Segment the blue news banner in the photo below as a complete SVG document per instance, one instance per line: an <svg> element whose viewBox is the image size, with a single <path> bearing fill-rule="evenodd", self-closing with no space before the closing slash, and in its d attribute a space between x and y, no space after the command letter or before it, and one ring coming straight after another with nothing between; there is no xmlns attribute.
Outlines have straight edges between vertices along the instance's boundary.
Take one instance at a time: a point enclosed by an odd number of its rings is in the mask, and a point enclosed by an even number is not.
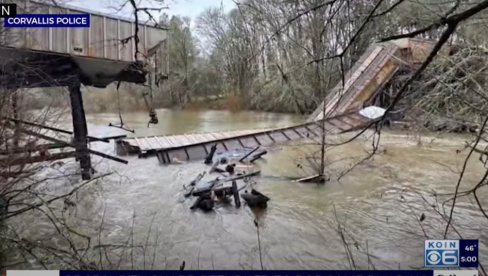
<svg viewBox="0 0 488 276"><path fill-rule="evenodd" d="M259 271L255 270L233 271L228 270L210 271L203 270L195 271L188 270L182 271L152 270L147 271L131 270L126 271L122 270L112 271L69 271L65 270L59 271L47 271L7 271L6 276L479 276L478 270L353 270L323 270L319 271L311 270L269 270Z"/></svg>
<svg viewBox="0 0 488 276"><path fill-rule="evenodd" d="M156 270L143 271L139 270L126 271L122 270L110 271L71 271L67 270L55 271L7 271L7 276L29 276L33 275L42 276L242 276L325 276L478 276L478 250L479 244L478 240L425 240L424 253L425 270L332 270L272 270L258 271L254 270L234 271L227 270L213 271L178 271ZM463 268L463 270L456 270L456 268Z"/></svg>
<svg viewBox="0 0 488 276"><path fill-rule="evenodd" d="M431 270L378 270L374 271L368 270L358 270L354 271L334 270L319 271L307 270L277 270L255 271L250 270L238 271L231 271L225 270L223 271L60 271L59 276L428 276L441 275Z"/></svg>
<svg viewBox="0 0 488 276"><path fill-rule="evenodd" d="M18 14L14 17L3 18L4 23L4 27L9 28L49 28L47 27L56 28L90 28L90 14Z"/></svg>

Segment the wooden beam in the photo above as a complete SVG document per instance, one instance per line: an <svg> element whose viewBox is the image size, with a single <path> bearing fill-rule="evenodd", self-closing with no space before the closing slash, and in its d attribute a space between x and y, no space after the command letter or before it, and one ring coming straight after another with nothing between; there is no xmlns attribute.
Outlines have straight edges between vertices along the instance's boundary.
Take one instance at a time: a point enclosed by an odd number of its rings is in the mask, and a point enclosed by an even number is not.
<svg viewBox="0 0 488 276"><path fill-rule="evenodd" d="M108 136L100 138L95 138L98 139L101 141L105 141L103 142L110 140L115 140L123 138L127 138L127 135L123 134L122 135L118 135ZM92 136L88 136L89 138Z"/></svg>
<svg viewBox="0 0 488 276"><path fill-rule="evenodd" d="M65 144L56 143L53 143L49 144L44 144L28 146L25 147L13 148L5 150L0 150L0 155L16 154L19 153L33 152L51 149L55 149L67 147Z"/></svg>
<svg viewBox="0 0 488 276"><path fill-rule="evenodd" d="M13 122L20 123L28 125L45 129L72 135L73 133L74 132L70 131L50 126L48 126L31 122L21 120L7 117L2 117L2 118ZM87 135L88 139L91 141L98 141L102 142L109 143L109 139L125 138L127 136L125 135L121 135L109 137L99 138Z"/></svg>
<svg viewBox="0 0 488 276"><path fill-rule="evenodd" d="M333 126L335 128L341 131L343 131L343 125L339 124L342 122L336 119L338 118L333 118L335 119L326 120L326 124L327 122L328 124ZM338 123L334 123L334 120L338 121Z"/></svg>
<svg viewBox="0 0 488 276"><path fill-rule="evenodd" d="M251 151L245 155L240 159L238 160L241 162L248 157L253 153L261 147L259 146L258 146Z"/></svg>
<svg viewBox="0 0 488 276"><path fill-rule="evenodd" d="M70 147L75 148L75 145L72 144L56 138L45 135L28 130L24 129L21 129L22 132L27 134L30 135L38 137L45 140L65 144L65 145ZM127 162L129 161L120 158L103 153L90 149L88 149L88 152L95 155L112 160L118 162L125 164L129 163Z"/></svg>
<svg viewBox="0 0 488 276"><path fill-rule="evenodd" d="M312 130L310 128L308 125L303 126L307 129L307 131L318 137L319 135Z"/></svg>
<svg viewBox="0 0 488 276"><path fill-rule="evenodd" d="M74 139L75 147L77 154L76 156L80 163L81 171L81 175L83 180L89 180L91 177L91 172L92 170L90 156L88 150L88 133L85 113L84 111L82 95L81 93L79 80L75 80L74 83L69 86L71 108Z"/></svg>
<svg viewBox="0 0 488 276"><path fill-rule="evenodd" d="M48 161L52 161L62 159L71 158L76 156L76 151L69 151L71 152L56 153L45 155L40 155L23 157L13 158L8 158L0 159L0 167L5 167L19 165L35 163L43 162Z"/></svg>

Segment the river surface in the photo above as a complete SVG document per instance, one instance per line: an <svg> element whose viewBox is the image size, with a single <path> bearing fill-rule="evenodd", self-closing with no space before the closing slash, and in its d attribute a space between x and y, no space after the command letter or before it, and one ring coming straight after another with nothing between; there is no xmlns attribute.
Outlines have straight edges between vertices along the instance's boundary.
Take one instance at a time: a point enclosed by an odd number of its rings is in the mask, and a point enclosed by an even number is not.
<svg viewBox="0 0 488 276"><path fill-rule="evenodd" d="M300 144L274 147L264 159L256 162L262 172L256 180L255 188L272 198L264 212L255 213L246 206L237 209L230 205L218 205L214 212L206 213L190 210L191 200L184 200L182 187L208 168L199 161L182 165L161 166L155 157L141 159L128 155L129 165L124 165L94 157L93 162L98 174L114 172L84 188L73 198L77 203L62 215L70 227L92 239L86 256L93 259L93 263L104 268L178 269L184 260L187 269L374 269L411 269L423 267L424 239L442 239L447 222L441 214L450 212L450 202L443 210L442 203L454 192L460 169L467 153L463 148L468 136L426 134L420 137L409 133L383 131L379 152L371 159L363 163L337 181L338 175L365 156L372 143L367 134L357 141L327 150L328 171L332 179L324 185L295 183L290 179L307 176L305 154L316 150L315 146ZM303 119L293 115L252 112L233 113L225 111L182 111L158 110L160 124L146 128L148 116L144 113L123 114L124 122L140 136L284 126L299 122ZM466 239L480 239L480 262L488 267L488 221L476 207L473 196L458 198L453 218L454 229ZM60 248L70 247L51 224L40 212L30 212L10 221L20 237L36 240ZM95 136L104 136L123 132L106 126L119 120L117 114L88 114L89 132ZM464 191L475 185L485 171L476 157L469 165L460 189ZM46 177L77 170L77 164L71 159L59 169L47 168L40 173ZM53 182L43 187L54 193L80 180L74 177L71 184ZM94 143L92 148L114 155L114 144ZM488 187L484 186L478 193L482 204L488 208ZM61 260L53 258L45 264L51 268L70 267ZM13 268L41 267L36 260ZM451 228L448 237L459 240L458 234ZM76 238L78 247L87 247L86 241ZM12 254L10 263L20 256ZM420 221L423 213L426 219Z"/></svg>

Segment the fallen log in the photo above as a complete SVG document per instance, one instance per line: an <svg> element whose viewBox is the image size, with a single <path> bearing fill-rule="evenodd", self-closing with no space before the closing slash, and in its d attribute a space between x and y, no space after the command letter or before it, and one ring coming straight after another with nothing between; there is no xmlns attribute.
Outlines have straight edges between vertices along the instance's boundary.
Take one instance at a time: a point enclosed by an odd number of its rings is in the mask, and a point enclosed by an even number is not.
<svg viewBox="0 0 488 276"><path fill-rule="evenodd" d="M232 181L232 190L234 198L236 208L240 208L241 205L239 192L238 190L236 180Z"/></svg>
<svg viewBox="0 0 488 276"><path fill-rule="evenodd" d="M260 172L262 171L258 170L250 173L241 174L230 176L221 180L223 182L221 183L228 182L245 178L253 176L260 174Z"/></svg>
<svg viewBox="0 0 488 276"><path fill-rule="evenodd" d="M253 156L251 160L250 159L250 163L252 163L258 159L260 159L263 155L267 154L267 151L266 150L262 150L264 151L260 152Z"/></svg>
<svg viewBox="0 0 488 276"><path fill-rule="evenodd" d="M241 162L251 155L252 154L261 147L259 146L258 146L251 151L245 155L240 159L239 158L239 162Z"/></svg>
<svg viewBox="0 0 488 276"><path fill-rule="evenodd" d="M326 175L317 174L315 175L314 175L298 179L294 180L295 182L310 183L322 183L328 180L325 176Z"/></svg>
<svg viewBox="0 0 488 276"><path fill-rule="evenodd" d="M211 181L203 183L198 183L193 190L191 194L194 196L200 196L211 192L214 187L219 184L219 179L216 179Z"/></svg>

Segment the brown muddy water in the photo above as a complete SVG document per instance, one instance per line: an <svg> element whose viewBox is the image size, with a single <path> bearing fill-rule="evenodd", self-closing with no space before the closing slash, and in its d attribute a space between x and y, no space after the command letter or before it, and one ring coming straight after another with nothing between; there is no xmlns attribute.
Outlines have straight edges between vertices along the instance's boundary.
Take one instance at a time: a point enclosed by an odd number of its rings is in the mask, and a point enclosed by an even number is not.
<svg viewBox="0 0 488 276"><path fill-rule="evenodd" d="M366 156L371 146L370 134L363 135L358 141L328 150L327 154L331 181L321 186L292 182L290 178L306 176L298 164L305 166L304 155L315 150L315 146L299 144L275 147L264 159L256 162L263 174L255 178L256 188L271 198L266 211L255 214L247 207L219 206L211 213L190 210L191 200L184 200L182 187L207 168L201 161L182 165L161 166L155 157L140 159L134 156L127 157L129 164L124 165L93 157L93 162L98 173L113 172L113 174L97 181L83 189L73 198L78 204L62 213L63 204L53 205L73 230L91 238L91 243L75 237L77 248L89 248L84 257L106 269L124 268L151 269L177 269L184 260L188 269L261 269L260 252L263 269L350 269L355 267L365 269L410 269L423 267L423 248L425 239L442 239L446 222L440 214L450 211L450 203L443 208L442 204L454 191L459 172L467 152L455 153L459 149L463 149L466 136L427 134L421 137L406 133L385 131L382 135L380 152L372 159L360 165L338 181L337 176L356 161ZM284 126L301 121L300 117L290 115L253 112L232 113L224 111L181 111L159 110L159 125L147 129L147 113L124 114L125 124L136 129L137 136ZM460 198L455 207L453 224L464 239L480 239L480 262L488 267L488 221L476 207L472 196ZM60 248L69 248L69 244L59 234L46 217L39 212L31 212L8 221L21 237ZM117 122L116 114L92 114L88 116L90 134L97 136L120 133L117 129L107 127L108 122ZM460 190L466 190L477 183L484 171L480 162L476 160L470 163ZM68 189L80 179L73 176L71 183L53 181L42 186L43 191L56 194ZM39 177L48 177L75 171L78 167L73 161L69 161L60 168L45 168ZM62 268L70 265L53 256L44 263L50 268ZM114 144L95 143L92 148L114 154ZM32 260L11 268L40 268L39 262ZM478 192L482 202L488 209L488 186ZM21 257L17 251L7 256L6 263L13 263ZM259 243L254 218L259 222ZM458 239L458 235L451 230L448 237ZM426 220L418 221L423 212Z"/></svg>

